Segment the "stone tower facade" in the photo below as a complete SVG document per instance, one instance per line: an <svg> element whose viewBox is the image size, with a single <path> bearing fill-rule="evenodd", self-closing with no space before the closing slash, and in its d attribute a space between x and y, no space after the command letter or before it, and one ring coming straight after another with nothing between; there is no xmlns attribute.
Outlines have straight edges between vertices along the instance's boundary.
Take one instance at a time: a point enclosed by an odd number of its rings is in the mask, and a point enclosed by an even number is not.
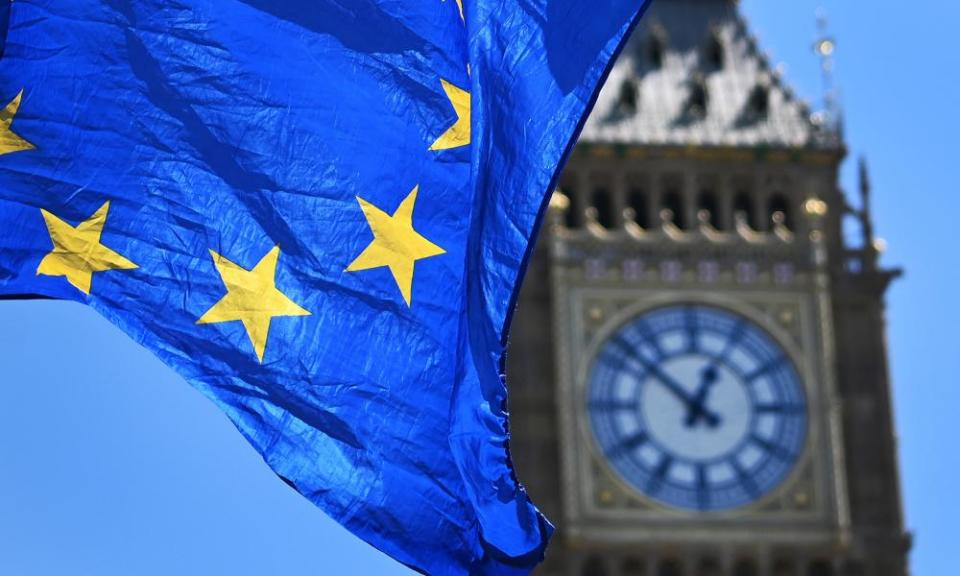
<svg viewBox="0 0 960 576"><path fill-rule="evenodd" d="M559 529L541 574L572 576L905 576L909 541L903 529L884 330L884 293L897 272L881 269L869 214L869 184L863 166L860 210L851 208L838 186L838 171L846 153L838 127L810 112L772 70L731 0L657 0L617 60L563 176L527 274L513 324L508 361L513 457L522 483ZM854 248L843 240L844 220L858 222L864 237Z"/></svg>

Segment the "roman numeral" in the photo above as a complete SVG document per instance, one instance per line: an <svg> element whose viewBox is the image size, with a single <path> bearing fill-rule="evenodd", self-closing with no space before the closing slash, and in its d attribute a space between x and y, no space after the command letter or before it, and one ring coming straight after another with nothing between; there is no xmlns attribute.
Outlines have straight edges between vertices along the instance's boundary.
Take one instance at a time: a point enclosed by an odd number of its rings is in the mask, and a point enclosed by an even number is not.
<svg viewBox="0 0 960 576"><path fill-rule="evenodd" d="M641 382L646 376L646 371L650 371L656 368L657 359L651 360L646 358L638 346L632 344L621 335L616 335L609 341L614 347L620 350L622 357L613 359L618 362L622 370L626 371L632 374ZM642 370L631 364L630 359L641 366Z"/></svg>
<svg viewBox="0 0 960 576"><path fill-rule="evenodd" d="M612 459L618 458L630 454L637 448L641 446L647 442L648 438L647 434L643 431L639 431L629 436L622 438L614 445L606 451L606 455Z"/></svg>
<svg viewBox="0 0 960 576"><path fill-rule="evenodd" d="M769 440L763 438L755 434L750 437L755 443L767 453L776 458L783 461L787 461L791 460L793 455L785 448Z"/></svg>
<svg viewBox="0 0 960 576"><path fill-rule="evenodd" d="M649 326L644 322L640 321L634 324L634 325L641 338L654 349L656 356L653 360L658 361L664 357L664 353L660 345L657 335L653 333Z"/></svg>
<svg viewBox="0 0 960 576"><path fill-rule="evenodd" d="M753 478L748 475L747 473L735 458L731 458L727 461L733 468L740 484L747 491L751 498L756 498L760 495L759 490Z"/></svg>
<svg viewBox="0 0 960 576"><path fill-rule="evenodd" d="M747 383L752 383L762 376L777 368L783 364L787 359L783 356L778 356L759 367L749 374L744 378Z"/></svg>
<svg viewBox="0 0 960 576"><path fill-rule="evenodd" d="M794 404L769 403L755 405L755 411L760 414L768 414L795 415L802 414L803 410L803 406Z"/></svg>
<svg viewBox="0 0 960 576"><path fill-rule="evenodd" d="M673 457L667 454L663 454L659 464L652 474L647 484L647 492L651 494L656 494L661 488L673 464Z"/></svg>
<svg viewBox="0 0 960 576"><path fill-rule="evenodd" d="M639 379L642 379L644 375L640 370L631 365L631 360L640 361L636 346L626 340L622 334L617 334L609 342L613 349L619 351L619 356L612 353L608 355L612 363L618 366L620 370L631 373Z"/></svg>
<svg viewBox="0 0 960 576"><path fill-rule="evenodd" d="M631 400L609 399L611 400L594 400L589 403L588 406L591 411L598 411L609 412L633 410L637 408L636 402Z"/></svg>
<svg viewBox="0 0 960 576"><path fill-rule="evenodd" d="M696 485L698 506L702 510L709 508L710 502L710 495L708 483L706 466L698 463L696 473Z"/></svg>
<svg viewBox="0 0 960 576"><path fill-rule="evenodd" d="M695 309L691 307L685 308L685 330L687 338L687 352L694 353L699 351L699 338L698 340L699 331Z"/></svg>
<svg viewBox="0 0 960 576"><path fill-rule="evenodd" d="M744 321L740 320L733 327L728 335L722 351L717 360L718 364L726 360L729 355L736 347L742 339L745 333L745 325Z"/></svg>
<svg viewBox="0 0 960 576"><path fill-rule="evenodd" d="M619 351L622 356L626 359L633 357L636 353L636 346L630 342L626 340L622 334L617 334L610 340L610 344Z"/></svg>

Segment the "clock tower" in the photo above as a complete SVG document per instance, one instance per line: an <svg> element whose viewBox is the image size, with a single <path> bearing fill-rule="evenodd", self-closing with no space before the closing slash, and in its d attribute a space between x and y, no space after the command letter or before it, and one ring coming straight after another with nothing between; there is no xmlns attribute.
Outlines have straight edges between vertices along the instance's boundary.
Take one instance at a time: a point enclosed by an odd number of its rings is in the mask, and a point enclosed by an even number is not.
<svg viewBox="0 0 960 576"><path fill-rule="evenodd" d="M846 154L838 125L829 114L812 114L770 66L731 0L657 0L615 64L554 197L518 303L508 357L513 456L521 481L559 529L541 574L579 576L905 576L909 541L903 530L884 332L884 293L897 272L881 269L869 211L869 181L862 165L859 208L853 209L838 186L838 170ZM846 221L859 225L863 237L852 247L841 234Z"/></svg>

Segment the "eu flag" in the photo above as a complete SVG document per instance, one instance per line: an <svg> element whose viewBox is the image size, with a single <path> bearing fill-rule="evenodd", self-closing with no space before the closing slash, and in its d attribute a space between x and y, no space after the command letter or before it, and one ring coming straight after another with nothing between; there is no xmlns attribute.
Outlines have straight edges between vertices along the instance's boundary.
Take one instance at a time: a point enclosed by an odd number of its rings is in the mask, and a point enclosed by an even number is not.
<svg viewBox="0 0 960 576"><path fill-rule="evenodd" d="M510 312L547 197L609 64L644 5L640 0L20 0L2 9L4 38L0 77L0 296L71 299L90 305L167 363L217 404L281 478L360 537L418 571L441 574L525 573L541 558L552 529L528 499L510 467L503 361Z"/></svg>

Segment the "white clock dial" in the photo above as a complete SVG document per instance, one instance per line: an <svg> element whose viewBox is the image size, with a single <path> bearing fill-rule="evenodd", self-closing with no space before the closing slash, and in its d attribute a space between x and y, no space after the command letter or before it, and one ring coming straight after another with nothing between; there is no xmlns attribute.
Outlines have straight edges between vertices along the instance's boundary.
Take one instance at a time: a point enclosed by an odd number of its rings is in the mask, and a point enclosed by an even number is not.
<svg viewBox="0 0 960 576"><path fill-rule="evenodd" d="M708 511L730 509L751 503L777 487L795 466L805 441L807 426L806 397L797 371L786 352L766 331L740 316L722 309L703 305L681 305L655 309L624 324L601 346L589 373L587 406L594 438L612 468L634 489L668 506Z"/></svg>

